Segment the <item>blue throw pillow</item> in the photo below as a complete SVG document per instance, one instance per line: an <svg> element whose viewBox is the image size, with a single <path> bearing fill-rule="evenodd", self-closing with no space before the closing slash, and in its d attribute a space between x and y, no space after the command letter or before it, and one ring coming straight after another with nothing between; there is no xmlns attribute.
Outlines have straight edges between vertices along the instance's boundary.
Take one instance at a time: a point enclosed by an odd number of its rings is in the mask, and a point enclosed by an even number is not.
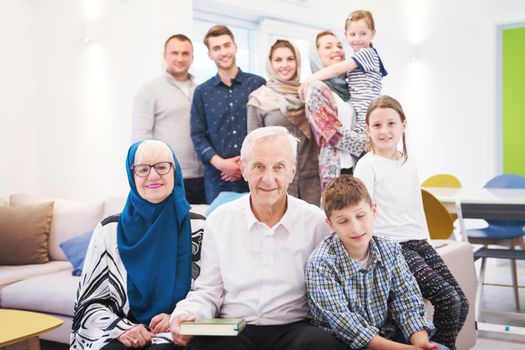
<svg viewBox="0 0 525 350"><path fill-rule="evenodd" d="M221 192L220 192L218 196L214 199L205 213L205 216L207 216L220 205L234 200L244 195L249 194L245 192L243 193L225 191Z"/></svg>
<svg viewBox="0 0 525 350"><path fill-rule="evenodd" d="M85 233L67 240L60 243L60 247L70 262L73 266L73 270L72 275L76 276L80 276L82 271L83 266L85 257L93 231L90 231Z"/></svg>

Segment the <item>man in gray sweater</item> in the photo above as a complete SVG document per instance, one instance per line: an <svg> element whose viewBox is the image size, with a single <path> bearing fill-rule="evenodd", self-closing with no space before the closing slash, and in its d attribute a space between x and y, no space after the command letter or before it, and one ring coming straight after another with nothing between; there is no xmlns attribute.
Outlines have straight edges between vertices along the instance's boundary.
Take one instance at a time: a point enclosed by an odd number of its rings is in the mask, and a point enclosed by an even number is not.
<svg viewBox="0 0 525 350"><path fill-rule="evenodd" d="M166 40L164 48L164 59L166 66L166 73L146 83L141 87L134 100L132 127L132 141L148 139L157 139L165 142L170 145L180 163L188 202L192 204L201 204L206 203L204 191L204 183L201 163L194 149L190 134L190 113L195 84L189 70L193 60L193 48L191 40L183 34L174 34Z"/></svg>

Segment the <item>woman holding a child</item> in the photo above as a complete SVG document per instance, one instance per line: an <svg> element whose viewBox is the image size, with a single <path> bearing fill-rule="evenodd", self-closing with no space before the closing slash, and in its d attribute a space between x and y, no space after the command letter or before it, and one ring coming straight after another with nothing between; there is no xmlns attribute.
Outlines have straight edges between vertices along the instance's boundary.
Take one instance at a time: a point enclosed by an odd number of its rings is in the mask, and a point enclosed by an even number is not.
<svg viewBox="0 0 525 350"><path fill-rule="evenodd" d="M350 101L348 86L343 75L323 81L315 81L310 83L305 94L306 115L311 124L313 132L319 148L319 170L322 190L324 189L329 181L343 173L352 173L355 163L364 150L367 137L365 132L359 133L352 129L355 123L355 114L354 109ZM324 68L345 60L345 55L341 41L331 32L325 31L317 35L315 45L310 52L310 63L313 74Z"/></svg>
<svg viewBox="0 0 525 350"><path fill-rule="evenodd" d="M300 70L301 62L299 50L289 40L278 40L272 45L266 64L267 84L251 93L247 106L247 126L248 132L260 127L269 126L283 126L300 141L297 148L297 171L292 182L288 188L288 193L293 196L304 200L312 204L319 205L320 199L320 184L318 170L318 149L308 121L305 116L305 107L298 95L298 89L300 85Z"/></svg>

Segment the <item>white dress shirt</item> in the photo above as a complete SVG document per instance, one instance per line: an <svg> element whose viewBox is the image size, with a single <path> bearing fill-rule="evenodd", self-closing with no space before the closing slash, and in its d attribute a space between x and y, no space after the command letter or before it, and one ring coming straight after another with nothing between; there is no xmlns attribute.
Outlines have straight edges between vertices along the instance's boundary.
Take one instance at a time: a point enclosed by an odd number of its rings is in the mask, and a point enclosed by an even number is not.
<svg viewBox="0 0 525 350"><path fill-rule="evenodd" d="M186 298L178 303L171 317L185 313L195 314L199 318L221 317L226 318L244 318L248 324L263 325L271 325L286 324L305 319L308 311L304 274L306 262L310 254L326 234L331 232L325 222L325 215L318 207L291 196L287 197L287 211L279 222L271 228L257 220L250 207L250 196L244 196L217 208L207 219L203 239L201 266L201 273L195 284L194 290L189 293Z"/></svg>

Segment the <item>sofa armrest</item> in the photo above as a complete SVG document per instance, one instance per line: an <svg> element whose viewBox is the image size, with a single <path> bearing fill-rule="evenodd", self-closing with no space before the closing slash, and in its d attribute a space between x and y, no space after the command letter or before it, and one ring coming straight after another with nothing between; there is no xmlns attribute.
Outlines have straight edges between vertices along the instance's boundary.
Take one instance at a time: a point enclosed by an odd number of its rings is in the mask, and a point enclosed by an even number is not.
<svg viewBox="0 0 525 350"><path fill-rule="evenodd" d="M475 301L477 284L477 280L473 257L473 249L471 244L464 242L460 242L449 240L432 240L431 243L442 258L449 269L461 287L469 302L469 311L464 325L457 338L456 345L458 350L464 350L473 348L476 342L475 313ZM429 305L428 301L426 304Z"/></svg>

